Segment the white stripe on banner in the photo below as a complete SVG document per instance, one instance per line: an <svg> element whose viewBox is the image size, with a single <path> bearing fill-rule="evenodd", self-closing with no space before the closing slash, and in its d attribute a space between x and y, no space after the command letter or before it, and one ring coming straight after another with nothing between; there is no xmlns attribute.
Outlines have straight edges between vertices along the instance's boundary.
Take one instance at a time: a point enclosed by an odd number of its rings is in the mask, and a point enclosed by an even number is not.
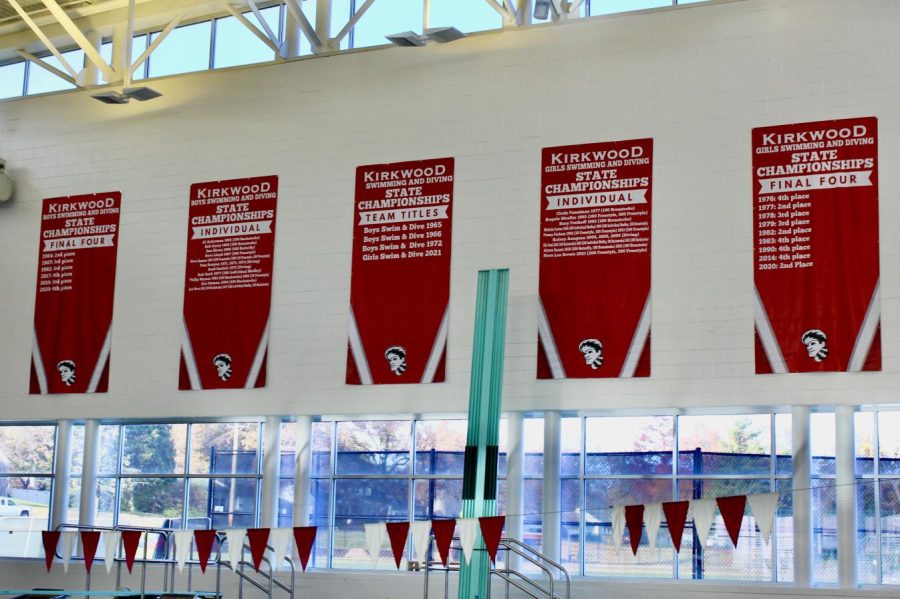
<svg viewBox="0 0 900 599"><path fill-rule="evenodd" d="M432 348L421 379L420 383L432 383L442 355L445 347L448 333L448 319L449 305L445 310Z"/></svg>
<svg viewBox="0 0 900 599"><path fill-rule="evenodd" d="M111 324L108 330L96 364L87 389L87 393L95 393L99 384L105 366L109 358L111 346Z"/></svg>
<svg viewBox="0 0 900 599"><path fill-rule="evenodd" d="M771 368L774 373L783 374L788 372L784 359L781 353L778 343L759 294L758 290L754 288L754 295L755 299L754 308L754 315L757 332L759 336Z"/></svg>
<svg viewBox="0 0 900 599"><path fill-rule="evenodd" d="M195 357L193 353L191 340L186 321L183 318L182 354L185 364L190 384L192 390L201 390L202 386Z"/></svg>
<svg viewBox="0 0 900 599"><path fill-rule="evenodd" d="M268 319L262 333L259 344L257 349L247 378L245 384L245 389L250 389L255 387L256 380L259 376L265 355L266 355L269 333L269 321Z"/></svg>
<svg viewBox="0 0 900 599"><path fill-rule="evenodd" d="M48 383L39 345L38 338L36 330L33 330L33 362L35 369L40 392L42 394L48 394Z"/></svg>
<svg viewBox="0 0 900 599"><path fill-rule="evenodd" d="M551 371L551 375L553 379L562 379L566 378L564 369L549 323L542 301L539 298L538 313L538 331L542 346Z"/></svg>
<svg viewBox="0 0 900 599"><path fill-rule="evenodd" d="M860 187L872 186L871 177L873 171L864 171L830 172L829 173L809 174L763 179L759 180L761 194L791 191L829 189Z"/></svg>
<svg viewBox="0 0 900 599"><path fill-rule="evenodd" d="M351 305L349 317L349 340L351 352L362 384L373 384L372 376L367 362L355 316Z"/></svg>
<svg viewBox="0 0 900 599"><path fill-rule="evenodd" d="M861 372L870 351L880 320L880 278L876 283L873 293L857 338L853 347L850 358L848 368L848 372Z"/></svg>
<svg viewBox="0 0 900 599"><path fill-rule="evenodd" d="M650 330L650 319L651 295L649 292L625 360L620 375L621 378L633 378L642 353L644 349Z"/></svg>

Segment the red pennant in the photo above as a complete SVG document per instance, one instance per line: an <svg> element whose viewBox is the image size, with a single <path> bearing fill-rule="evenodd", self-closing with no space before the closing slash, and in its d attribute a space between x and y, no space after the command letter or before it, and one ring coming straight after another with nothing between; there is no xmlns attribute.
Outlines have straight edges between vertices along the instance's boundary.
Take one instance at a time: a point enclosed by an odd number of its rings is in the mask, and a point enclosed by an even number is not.
<svg viewBox="0 0 900 599"><path fill-rule="evenodd" d="M312 548L316 538L317 531L317 527L313 526L307 527L296 527L293 529L295 542L295 546L297 549L303 571L306 571L308 562Z"/></svg>
<svg viewBox="0 0 900 599"><path fill-rule="evenodd" d="M485 542L485 546L489 554L491 561L495 562L498 548L505 522L505 516L496 516L494 517L483 517L479 518L480 526L483 538Z"/></svg>
<svg viewBox="0 0 900 599"><path fill-rule="evenodd" d="M432 529L437 547L443 564L446 567L448 563L449 551L456 526L456 519L447 519L445 520L432 520Z"/></svg>
<svg viewBox="0 0 900 599"><path fill-rule="evenodd" d="M666 502L662 504L662 508L665 515L667 527L669 531L676 552L680 552L682 538L690 503L687 501L679 501L675 502Z"/></svg>
<svg viewBox="0 0 900 599"><path fill-rule="evenodd" d="M213 543L216 537L216 530L195 530L194 535L195 545L196 545L201 572L205 572L211 552Z"/></svg>
<svg viewBox="0 0 900 599"><path fill-rule="evenodd" d="M633 555L636 555L641 540L643 528L643 521L644 505L632 505L625 507L625 516L626 526L629 532L629 537Z"/></svg>
<svg viewBox="0 0 900 599"><path fill-rule="evenodd" d="M47 571L49 572L53 561L60 536L60 531L42 531L42 539L45 552L45 559Z"/></svg>
<svg viewBox="0 0 900 599"><path fill-rule="evenodd" d="M265 552L270 532L270 528L253 528L247 530L247 536L255 569L258 572L263 557Z"/></svg>
<svg viewBox="0 0 900 599"><path fill-rule="evenodd" d="M139 530L122 530L121 534L126 563L129 573L131 573L143 531Z"/></svg>
<svg viewBox="0 0 900 599"><path fill-rule="evenodd" d="M740 495L740 496L722 497L716 499L720 512L722 515L726 529L735 547L737 545L746 505L746 495Z"/></svg>
<svg viewBox="0 0 900 599"><path fill-rule="evenodd" d="M391 523L385 523L390 540L392 550L397 568L399 570L408 536L408 532L410 527L409 522L395 522Z"/></svg>
<svg viewBox="0 0 900 599"><path fill-rule="evenodd" d="M84 561L87 572L90 573L92 565L100 538L100 531L87 531L83 530L80 534L84 553Z"/></svg>

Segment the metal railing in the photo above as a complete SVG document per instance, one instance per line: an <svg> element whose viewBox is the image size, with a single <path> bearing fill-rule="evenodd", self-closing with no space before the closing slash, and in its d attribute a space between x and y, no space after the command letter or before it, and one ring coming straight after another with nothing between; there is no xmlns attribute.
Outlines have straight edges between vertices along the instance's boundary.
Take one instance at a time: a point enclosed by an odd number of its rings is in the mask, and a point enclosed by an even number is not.
<svg viewBox="0 0 900 599"><path fill-rule="evenodd" d="M173 541L174 529L133 527L126 526L110 527L63 524L58 526L56 530L93 531L113 531L138 530L142 532L142 544L133 562L140 566L140 597L170 593L188 593L200 597L222 597L221 575L223 567L231 569L239 578L239 598L243 598L243 582L247 583L264 593L269 599L273 599L276 589L284 591L290 599L294 598L296 567L290 555L283 558L289 567L289 583L276 579L276 567L269 558L264 556L261 563L266 566L257 572L252 562L244 560L244 553L250 551L248 544L242 544L240 561L232 565L227 559L223 559L223 545L228 539L222 531L216 534L215 550L210 554L206 568L215 567L215 592L193 590L193 570L200 565L199 560L188 559L185 563L187 571L186 588L182 591L176 591L176 577L177 561L174 556ZM162 566L162 591L147 591L147 565ZM117 550L114 560L116 567L116 592L131 592L131 590L122 586L122 567L127 561ZM87 571L84 594L91 592L91 573ZM77 555L69 558L83 561L83 556ZM55 558L62 559L59 546ZM151 550L151 535L156 537ZM267 550L274 551L272 545L267 545Z"/></svg>
<svg viewBox="0 0 900 599"><path fill-rule="evenodd" d="M509 599L511 587L515 587L533 599L570 599L571 583L569 574L563 566L518 540L511 538L501 538L498 548L498 559L501 552L504 558L501 566L491 565L491 576L503 581L505 588L505 598ZM450 599L449 588L449 572L459 572L460 566L459 562L448 562L446 567L440 562L427 557L424 566L424 599L428 599L430 590L430 571L444 572L444 599ZM518 560L523 560L534 566L546 576L547 582L545 587L543 580L536 579L513 567L513 555ZM460 551L459 538L454 536L450 549ZM430 537L425 554L431 556L434 537ZM491 591L490 584L488 590L489 599ZM562 594L558 591L562 583Z"/></svg>

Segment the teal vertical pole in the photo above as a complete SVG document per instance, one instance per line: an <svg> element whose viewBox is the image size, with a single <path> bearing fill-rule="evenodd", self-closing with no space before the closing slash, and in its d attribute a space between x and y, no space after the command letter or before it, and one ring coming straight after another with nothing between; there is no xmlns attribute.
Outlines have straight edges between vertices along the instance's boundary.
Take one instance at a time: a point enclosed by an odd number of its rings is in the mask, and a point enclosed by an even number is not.
<svg viewBox="0 0 900 599"><path fill-rule="evenodd" d="M465 457L462 502L462 518L474 518L496 515L499 428L502 388L509 270L479 271L478 278L467 437ZM490 562L482 542L479 537L470 565L461 564L458 599L487 599L490 580Z"/></svg>

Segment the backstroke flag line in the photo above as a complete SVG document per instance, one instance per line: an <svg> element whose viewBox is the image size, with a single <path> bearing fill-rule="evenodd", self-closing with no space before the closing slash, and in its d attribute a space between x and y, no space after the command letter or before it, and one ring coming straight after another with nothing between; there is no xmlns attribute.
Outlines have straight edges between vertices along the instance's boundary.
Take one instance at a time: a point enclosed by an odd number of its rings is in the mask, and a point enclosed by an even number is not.
<svg viewBox="0 0 900 599"><path fill-rule="evenodd" d="M420 161L362 166L357 169L353 243L348 352L346 384L407 384L443 382L448 323L454 167L453 157Z"/></svg>
<svg viewBox="0 0 900 599"><path fill-rule="evenodd" d="M650 375L650 303L652 180L653 139L634 140L547 148L543 150L542 171L537 375L538 379L645 377Z"/></svg>
<svg viewBox="0 0 900 599"><path fill-rule="evenodd" d="M188 233L183 312L183 326L179 389L186 390L265 387L273 267L278 181L278 176L261 177L193 184L190 193Z"/></svg>
<svg viewBox="0 0 900 599"><path fill-rule="evenodd" d="M105 393L108 388L111 336L121 200L119 191L43 200L41 220L38 277L36 292L30 384L30 394Z"/></svg>
<svg viewBox="0 0 900 599"><path fill-rule="evenodd" d="M877 119L870 117L757 128L753 130L755 318L756 342L756 370L757 374L832 371L881 371L879 268L879 237Z"/></svg>

